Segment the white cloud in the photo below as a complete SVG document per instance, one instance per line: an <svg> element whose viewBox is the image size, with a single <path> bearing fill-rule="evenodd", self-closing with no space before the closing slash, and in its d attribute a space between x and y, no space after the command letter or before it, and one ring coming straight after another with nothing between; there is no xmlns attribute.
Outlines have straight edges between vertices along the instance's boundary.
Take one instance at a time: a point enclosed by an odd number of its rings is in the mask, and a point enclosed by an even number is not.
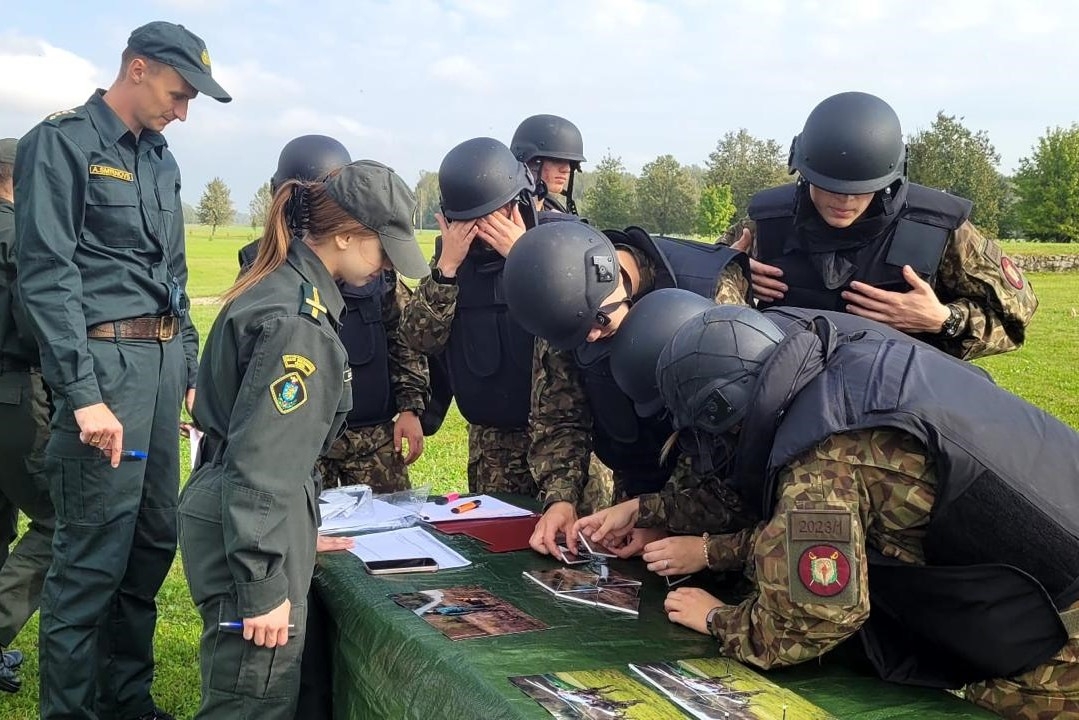
<svg viewBox="0 0 1079 720"><path fill-rule="evenodd" d="M79 104L87 98L95 88L107 83L107 74L86 59L67 50L56 47L41 39L24 37L8 33L0 37L0 67L4 67L4 80L0 85L0 106L15 112L38 116Z"/></svg>
<svg viewBox="0 0 1079 720"><path fill-rule="evenodd" d="M491 85L489 77L474 61L461 55L449 55L436 60L429 66L430 73L434 78L454 87L455 89L481 93L489 89Z"/></svg>

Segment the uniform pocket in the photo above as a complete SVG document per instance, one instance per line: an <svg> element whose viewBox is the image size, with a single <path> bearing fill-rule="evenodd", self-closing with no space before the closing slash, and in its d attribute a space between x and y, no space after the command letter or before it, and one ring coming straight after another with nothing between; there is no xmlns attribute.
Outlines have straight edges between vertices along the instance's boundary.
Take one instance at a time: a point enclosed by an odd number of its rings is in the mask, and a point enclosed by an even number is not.
<svg viewBox="0 0 1079 720"><path fill-rule="evenodd" d="M9 405L19 405L21 401L21 388L17 386L10 387L0 387L0 404Z"/></svg>
<svg viewBox="0 0 1079 720"><path fill-rule="evenodd" d="M112 247L137 247L140 242L142 223L137 191L133 181L114 179L92 180L88 183L86 195L86 215L84 227L92 229L94 239L103 244Z"/></svg>

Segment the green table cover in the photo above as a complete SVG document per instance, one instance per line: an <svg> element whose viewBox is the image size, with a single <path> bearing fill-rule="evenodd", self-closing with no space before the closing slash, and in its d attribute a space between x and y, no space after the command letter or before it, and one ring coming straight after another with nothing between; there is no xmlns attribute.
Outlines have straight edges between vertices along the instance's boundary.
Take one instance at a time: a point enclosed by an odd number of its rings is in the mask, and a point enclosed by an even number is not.
<svg viewBox="0 0 1079 720"><path fill-rule="evenodd" d="M485 551L482 544L464 536L433 534L474 562L468 568L430 573L375 577L366 574L359 559L347 552L320 555L314 581L332 619L334 715L339 719L407 718L468 720L541 719L551 716L506 679L511 676L618 667L631 675L625 664L717 655L714 640L669 622L662 610L667 584L636 561L612 561L612 569L642 579L640 614L636 617L561 600L521 576L522 570L558 567L558 563L530 551L496 554ZM844 720L956 718L991 718L995 716L942 691L906 687L883 682L849 659L840 649L817 662L766 673L774 682L792 690ZM452 641L389 598L389 594L478 584L551 626L548 630L495 637Z"/></svg>

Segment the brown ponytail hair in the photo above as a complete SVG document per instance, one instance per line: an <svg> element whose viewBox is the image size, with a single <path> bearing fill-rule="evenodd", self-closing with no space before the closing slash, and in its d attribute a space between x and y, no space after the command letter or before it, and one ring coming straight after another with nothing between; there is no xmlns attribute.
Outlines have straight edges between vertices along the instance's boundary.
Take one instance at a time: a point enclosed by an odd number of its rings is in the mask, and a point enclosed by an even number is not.
<svg viewBox="0 0 1079 720"><path fill-rule="evenodd" d="M313 245L317 245L336 235L370 236L377 240L377 234L364 226L347 213L326 191L323 180L311 182L288 179L277 189L268 212L265 232L258 245L257 256L251 266L222 296L222 302L227 303L237 298L285 263L292 238L296 236ZM324 180L337 174L338 169L325 176Z"/></svg>

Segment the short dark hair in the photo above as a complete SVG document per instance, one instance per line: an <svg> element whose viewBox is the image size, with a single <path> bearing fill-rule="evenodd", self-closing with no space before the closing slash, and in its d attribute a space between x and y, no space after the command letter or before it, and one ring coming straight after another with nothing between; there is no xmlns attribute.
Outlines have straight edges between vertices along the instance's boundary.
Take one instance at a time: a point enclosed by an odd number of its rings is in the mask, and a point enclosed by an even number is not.
<svg viewBox="0 0 1079 720"><path fill-rule="evenodd" d="M123 77L132 61L136 59L142 59L147 65L149 73L156 73L160 67L158 62L136 52L132 48L128 47L122 52L121 59L121 64L119 72L119 77Z"/></svg>
<svg viewBox="0 0 1079 720"><path fill-rule="evenodd" d="M10 163L0 163L0 186L9 182L13 182L14 165Z"/></svg>

